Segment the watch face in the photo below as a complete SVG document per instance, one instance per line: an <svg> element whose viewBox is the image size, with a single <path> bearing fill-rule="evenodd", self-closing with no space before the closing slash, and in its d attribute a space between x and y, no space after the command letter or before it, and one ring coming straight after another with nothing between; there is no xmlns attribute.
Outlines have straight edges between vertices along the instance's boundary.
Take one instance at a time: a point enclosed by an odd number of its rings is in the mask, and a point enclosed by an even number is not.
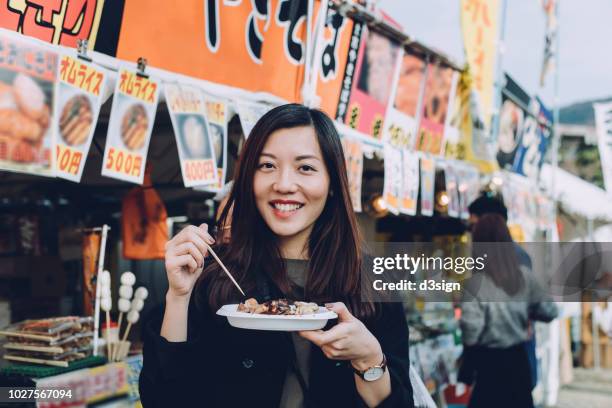
<svg viewBox="0 0 612 408"><path fill-rule="evenodd" d="M374 367L369 369L365 372L363 376L365 381L375 381L382 377L384 373L383 369L379 367Z"/></svg>

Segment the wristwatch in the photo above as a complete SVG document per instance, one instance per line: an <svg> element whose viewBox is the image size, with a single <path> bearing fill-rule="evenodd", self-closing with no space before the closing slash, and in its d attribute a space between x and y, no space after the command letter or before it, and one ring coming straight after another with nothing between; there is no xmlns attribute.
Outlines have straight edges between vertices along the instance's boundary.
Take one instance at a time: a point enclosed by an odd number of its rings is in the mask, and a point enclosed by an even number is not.
<svg viewBox="0 0 612 408"><path fill-rule="evenodd" d="M382 378L387 368L387 362L386 357L383 353L383 358L382 362L378 365L373 366L363 371L357 369L353 367L354 372L364 380L368 382L372 382Z"/></svg>

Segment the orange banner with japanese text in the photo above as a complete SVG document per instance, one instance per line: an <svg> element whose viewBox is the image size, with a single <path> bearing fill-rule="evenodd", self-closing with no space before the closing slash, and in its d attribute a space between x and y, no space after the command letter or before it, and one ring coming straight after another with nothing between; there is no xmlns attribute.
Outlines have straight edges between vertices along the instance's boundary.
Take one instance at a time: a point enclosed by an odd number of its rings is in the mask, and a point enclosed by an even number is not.
<svg viewBox="0 0 612 408"><path fill-rule="evenodd" d="M125 1L116 53L117 58L135 62L138 57L145 56L152 66L217 83L233 86L250 91L270 93L289 101L300 101L306 51L306 36L308 1L296 0L245 1L239 0L210 1L192 0L182 0L178 2L155 2L154 8L145 0ZM313 9L318 10L320 1L316 0Z"/></svg>
<svg viewBox="0 0 612 408"><path fill-rule="evenodd" d="M79 39L85 39L89 41L89 45L92 49L96 41L105 0L7 0L0 4L0 27L9 30L50 43L75 48Z"/></svg>

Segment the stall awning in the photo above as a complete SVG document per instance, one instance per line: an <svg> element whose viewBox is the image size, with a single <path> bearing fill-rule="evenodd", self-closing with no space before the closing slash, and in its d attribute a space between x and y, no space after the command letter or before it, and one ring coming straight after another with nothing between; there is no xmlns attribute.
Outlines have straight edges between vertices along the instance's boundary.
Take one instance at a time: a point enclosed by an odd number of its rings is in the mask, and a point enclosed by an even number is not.
<svg viewBox="0 0 612 408"><path fill-rule="evenodd" d="M587 219L612 221L612 198L602 189L560 168L558 168L556 176L556 186L553 198L561 203L565 210L587 218ZM552 166L548 164L544 164L541 173L541 182L548 193L552 195L552 176L553 170Z"/></svg>

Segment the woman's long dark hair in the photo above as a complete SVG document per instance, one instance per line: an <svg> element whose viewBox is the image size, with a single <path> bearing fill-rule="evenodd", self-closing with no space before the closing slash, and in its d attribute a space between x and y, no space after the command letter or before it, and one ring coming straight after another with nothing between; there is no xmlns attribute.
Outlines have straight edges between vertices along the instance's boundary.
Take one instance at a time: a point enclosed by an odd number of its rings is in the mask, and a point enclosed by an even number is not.
<svg viewBox="0 0 612 408"><path fill-rule="evenodd" d="M372 301L361 301L372 297L361 293L362 240L350 197L345 160L339 136L332 122L323 112L297 104L287 104L272 109L257 122L246 141L237 164L233 186L227 203L216 225L227 225L225 220L231 219L231 238L229 243L218 248L223 260L248 296L257 285L252 272L258 270L265 274L287 297L291 292L291 285L288 279L285 263L281 256L277 238L264 221L256 205L253 184L261 153L270 135L277 130L306 126L310 126L314 129L330 179L330 192L323 210L313 227L308 243L309 264L305 290L305 299L320 303L343 300L353 313L361 317L370 317L375 310ZM197 290L198 296L207 296L206 300L212 310L236 299L237 290L225 276L216 263L212 262L206 268L198 284L204 279L208 279L208 291Z"/></svg>
<svg viewBox="0 0 612 408"><path fill-rule="evenodd" d="M518 258L514 244L505 220L501 215L490 213L479 217L478 221L474 226L472 232L472 240L475 244L475 256L486 256L485 266L483 271L492 279L496 286L502 289L509 295L515 295L525 286L525 280L523 274L520 269Z"/></svg>

